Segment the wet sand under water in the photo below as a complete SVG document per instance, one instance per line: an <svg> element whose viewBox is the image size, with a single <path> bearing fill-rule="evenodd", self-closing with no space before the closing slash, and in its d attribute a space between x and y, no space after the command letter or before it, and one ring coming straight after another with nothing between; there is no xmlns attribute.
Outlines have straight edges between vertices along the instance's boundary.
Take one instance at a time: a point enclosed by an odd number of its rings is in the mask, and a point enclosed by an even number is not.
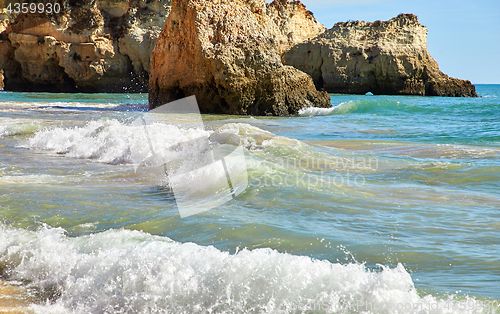
<svg viewBox="0 0 500 314"><path fill-rule="evenodd" d="M24 314L29 313L33 313L28 308L30 304L33 301L32 298L26 290L17 286L6 283L0 280L0 313Z"/></svg>

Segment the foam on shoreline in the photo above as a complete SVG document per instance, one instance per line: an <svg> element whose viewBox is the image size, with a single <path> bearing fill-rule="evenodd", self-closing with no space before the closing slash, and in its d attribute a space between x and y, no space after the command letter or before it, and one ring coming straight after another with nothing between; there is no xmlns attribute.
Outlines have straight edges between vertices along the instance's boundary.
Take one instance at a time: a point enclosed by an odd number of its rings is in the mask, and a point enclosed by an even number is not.
<svg viewBox="0 0 500 314"><path fill-rule="evenodd" d="M68 237L63 229L43 227L34 232L1 225L0 230L0 264L10 279L25 282L27 287L38 289L38 295L49 299L40 299L29 307L37 313L91 313L114 312L147 313L155 312L188 313L214 311L220 313L240 313L257 312L261 313L292 312L304 313L311 309L336 313L353 312L372 312L370 308L389 313L398 313L409 306L420 308L422 313L477 313L476 309L446 309L446 302L460 302L455 296L444 296L441 300L429 295L422 297L417 293L410 275L400 263L394 269L381 265L379 271L373 271L358 263L342 264L279 252L269 249L241 250L235 254L221 251L211 246L202 246L192 243L178 243L166 237L154 236L140 231L120 230L111 230L86 236ZM480 301L467 297L463 301L472 302Z"/></svg>

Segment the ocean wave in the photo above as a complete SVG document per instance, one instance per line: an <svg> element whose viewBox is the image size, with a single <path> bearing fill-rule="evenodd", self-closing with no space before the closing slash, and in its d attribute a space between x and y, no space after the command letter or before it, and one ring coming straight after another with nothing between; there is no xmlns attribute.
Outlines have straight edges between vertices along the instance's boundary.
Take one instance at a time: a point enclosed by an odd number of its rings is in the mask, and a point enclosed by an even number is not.
<svg viewBox="0 0 500 314"><path fill-rule="evenodd" d="M300 116L324 116L340 114L357 113L374 113L393 112L396 110L400 111L402 110L410 112L417 112L427 110L427 109L405 104L397 101L388 100L363 100L343 102L331 108L325 108L309 107L301 109L298 114Z"/></svg>
<svg viewBox="0 0 500 314"><path fill-rule="evenodd" d="M249 150L260 149L274 145L281 145L298 141L277 136L269 132L246 123L228 123L213 131L205 130L201 127L195 128L179 125L160 123L156 122L147 126L147 134L144 133L144 127L140 124L130 124L113 119L107 120L89 121L84 127L56 127L46 128L38 131L26 141L20 144L19 147L48 151L70 157L94 160L100 162L112 164L134 164L133 156L134 152L150 149L150 145L154 147L174 147L179 144L188 142L192 144L188 153L194 155L207 149L201 142L197 144L196 139L207 138L215 144L227 144L240 145ZM172 155L160 155L164 161L174 160L180 158L175 150L171 150ZM236 135L240 142L234 144L234 138L229 135Z"/></svg>
<svg viewBox="0 0 500 314"><path fill-rule="evenodd" d="M62 176L47 175L45 174L37 175L39 174L21 175L4 175L2 169L0 168L0 179L0 183L31 184L59 183L63 182L66 178ZM3 166L0 163L0 167Z"/></svg>
<svg viewBox="0 0 500 314"><path fill-rule="evenodd" d="M45 126L44 124L28 119L0 119L0 138L13 136L20 135L26 135L33 134L38 131L44 128Z"/></svg>
<svg viewBox="0 0 500 314"><path fill-rule="evenodd" d="M328 108L308 107L299 110L298 115L301 116L324 116L331 115L335 114L338 107L339 106L334 106L336 107Z"/></svg>
<svg viewBox="0 0 500 314"><path fill-rule="evenodd" d="M0 111L8 111L24 109L31 110L40 110L45 112L52 111L127 111L147 111L148 105L145 103L130 103L120 104L109 102L110 103L98 102L68 102L60 101L48 102L40 101L36 102L16 101L2 101Z"/></svg>
<svg viewBox="0 0 500 314"><path fill-rule="evenodd" d="M112 118L111 120L100 120L88 122L84 127L56 127L42 130L38 132L24 143L20 144L20 147L43 150L76 158L89 159L111 164L129 164L133 163L131 150L138 145L147 145L148 141L137 143L134 134L138 134L143 130L141 125L128 125ZM155 145L172 146L184 141L189 141L204 136L208 136L210 133L199 128L185 129L177 126L158 123L153 123L148 128L149 139Z"/></svg>
<svg viewBox="0 0 500 314"><path fill-rule="evenodd" d="M155 236L140 231L114 230L78 237L68 237L62 228L41 227L37 232L0 225L0 267L3 279L9 281L24 282L26 289L36 292L39 300L29 307L37 313L289 313L323 312L334 313L371 313L375 312L394 313L410 312L419 308L421 313L474 313L477 309L450 307L449 302L460 302L453 296L445 296L441 301L430 295L422 297L418 295L410 275L400 263L394 269L381 265L379 271L370 270L363 264L342 264L283 253L269 249L241 250L235 254L224 252L210 246L206 247L191 243L179 243L165 237ZM467 296L464 301L476 301Z"/></svg>

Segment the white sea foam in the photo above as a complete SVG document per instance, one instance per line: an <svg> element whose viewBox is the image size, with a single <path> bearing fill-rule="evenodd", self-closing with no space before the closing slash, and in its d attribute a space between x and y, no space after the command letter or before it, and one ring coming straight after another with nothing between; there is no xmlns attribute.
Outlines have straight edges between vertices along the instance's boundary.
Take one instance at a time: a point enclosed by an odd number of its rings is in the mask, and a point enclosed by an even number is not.
<svg viewBox="0 0 500 314"><path fill-rule="evenodd" d="M177 126L158 123L151 124L148 128L148 139L144 139L139 143L134 142L136 139L134 135L142 132L142 126L131 126L114 119L112 120L104 120L92 121L83 127L74 127L70 128L60 127L45 129L38 132L25 143L19 146L34 149L45 150L60 154L64 154L70 157L86 159L92 159L101 162L113 164L132 164L131 149L149 145L150 140L154 146L167 147L189 141L203 136L207 136L211 133L200 128L192 129L187 129Z"/></svg>
<svg viewBox="0 0 500 314"><path fill-rule="evenodd" d="M431 296L419 297L410 276L401 264L394 268L381 266L381 270L376 272L368 269L362 264L339 264L278 252L270 249L242 250L236 254L230 254L211 247L206 247L191 243L178 243L166 238L137 231L113 230L81 237L67 237L62 229L43 228L37 231L29 231L0 225L0 266L3 270L4 278L11 281L22 281L45 296L50 296L51 300L31 307L37 313L282 313L304 313L316 308L316 312L341 313L478 313L478 309L445 307L448 300L439 301Z"/></svg>
<svg viewBox="0 0 500 314"><path fill-rule="evenodd" d="M81 127L54 127L41 130L19 146L25 148L43 150L76 158L89 159L112 164L131 164L134 160L133 152L146 156L151 147L161 147L166 148L188 142L190 143L190 150L184 153L194 155L207 149L203 141L197 142L196 139L207 138L213 143L224 144L240 145L247 149L259 149L269 145L271 139L280 142L288 140L282 137L277 137L271 133L246 123L229 123L214 131L208 131L201 128L189 128L178 125L159 123L153 123L148 125L146 134L141 124L132 125L113 119L92 121ZM175 149L157 153L163 161L175 160L185 156L181 156ZM235 137L230 135L236 135L240 142L235 144Z"/></svg>
<svg viewBox="0 0 500 314"><path fill-rule="evenodd" d="M116 109L120 110L123 109L126 111L127 109L132 110L146 110L148 106L147 104L130 104L122 105L114 103L98 103L76 102L29 102L5 101L0 103L3 105L0 107L0 111L9 111L22 109L37 110L51 111L52 110L66 110L97 109L97 110L101 109L105 110Z"/></svg>
<svg viewBox="0 0 500 314"><path fill-rule="evenodd" d="M326 116L334 114L337 109L338 106L334 106L336 107L328 108L308 107L299 110L298 115L301 116Z"/></svg>
<svg viewBox="0 0 500 314"><path fill-rule="evenodd" d="M67 181L67 178L62 176L58 176L43 174L31 174L27 175L0 175L0 183L31 184L59 183ZM2 174L1 172L0 170L0 174Z"/></svg>
<svg viewBox="0 0 500 314"><path fill-rule="evenodd" d="M307 107L299 110L298 116L325 116L337 114L345 114L357 109L360 105L360 101L351 101L347 102L343 102L337 105L330 108Z"/></svg>
<svg viewBox="0 0 500 314"><path fill-rule="evenodd" d="M45 125L36 120L28 119L0 118L0 138L18 135L22 135L35 133L37 131L42 129Z"/></svg>
<svg viewBox="0 0 500 314"><path fill-rule="evenodd" d="M271 140L276 137L275 135L270 132L263 130L259 128L246 123L228 123L218 129L211 135L211 139L221 142L225 142L228 134L232 134L237 135L240 139L240 144L244 147L250 150L255 149L260 149L265 145L265 141Z"/></svg>

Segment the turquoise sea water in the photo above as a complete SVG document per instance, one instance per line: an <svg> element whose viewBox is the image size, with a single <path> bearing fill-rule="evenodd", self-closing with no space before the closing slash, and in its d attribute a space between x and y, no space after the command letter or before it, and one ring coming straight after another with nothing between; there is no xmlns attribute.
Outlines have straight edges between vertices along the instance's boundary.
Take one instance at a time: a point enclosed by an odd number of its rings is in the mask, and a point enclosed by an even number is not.
<svg viewBox="0 0 500 314"><path fill-rule="evenodd" d="M180 218L171 188L154 168L143 167L134 172L131 139L138 130L130 121L147 110L147 94L61 94L0 92L0 280L22 286L34 296L33 311L44 313L470 313L500 313L500 85L476 85L480 98L331 95L332 109L308 108L295 117L274 118L203 115L206 130L189 128L186 124L157 123L149 135L157 141L174 144L222 131L239 135L245 154L249 183L244 193L221 206L191 217Z"/></svg>

